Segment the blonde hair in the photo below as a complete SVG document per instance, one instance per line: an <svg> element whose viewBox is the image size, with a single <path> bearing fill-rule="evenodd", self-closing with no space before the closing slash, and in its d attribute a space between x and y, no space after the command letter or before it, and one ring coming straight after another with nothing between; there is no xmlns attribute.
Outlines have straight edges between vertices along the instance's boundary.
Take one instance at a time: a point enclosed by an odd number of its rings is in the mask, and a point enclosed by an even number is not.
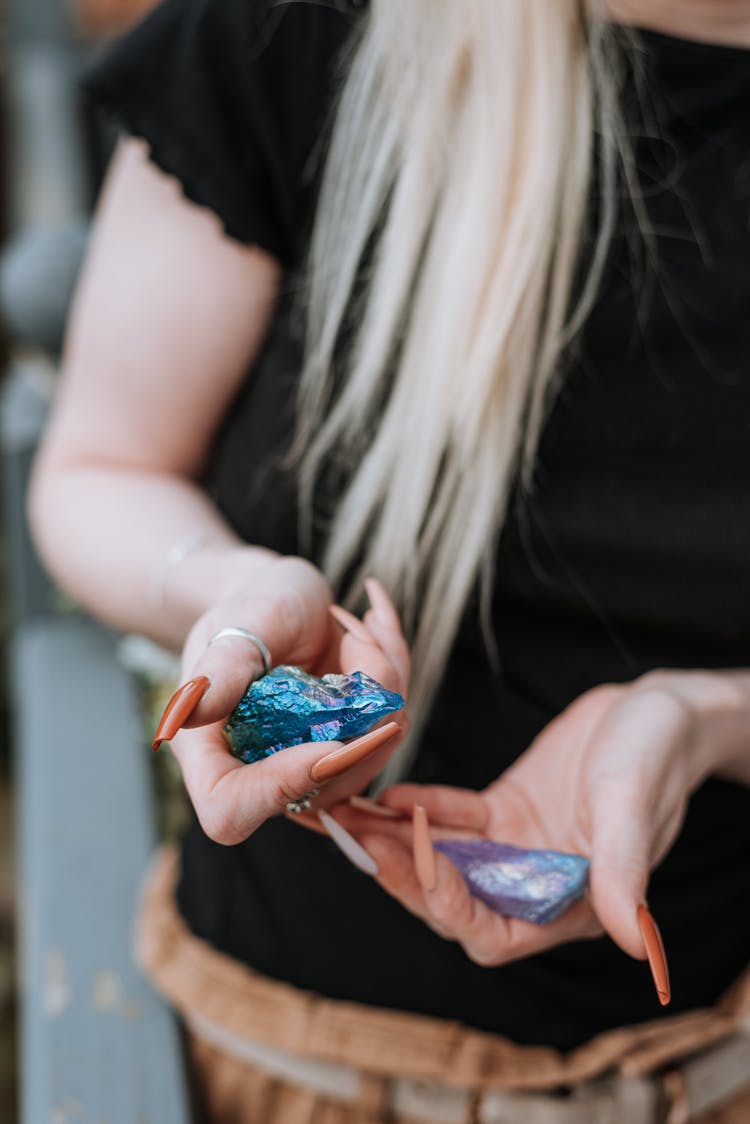
<svg viewBox="0 0 750 1124"><path fill-rule="evenodd" d="M329 529L323 569L352 605L368 572L378 576L398 604L413 645L412 720L417 731L440 681L466 602L479 580L487 645L492 650L489 610L495 548L516 470L529 486L540 429L560 376L562 355L592 306L613 227L620 146L616 60L605 23L586 20L579 0L373 0L343 88L329 150L310 255L306 358L299 391L296 450L300 451L304 509L308 511L322 467L331 463L349 475ZM599 137L600 203L582 280L576 281L587 220L595 137ZM403 775L410 752L407 745L389 771Z"/></svg>

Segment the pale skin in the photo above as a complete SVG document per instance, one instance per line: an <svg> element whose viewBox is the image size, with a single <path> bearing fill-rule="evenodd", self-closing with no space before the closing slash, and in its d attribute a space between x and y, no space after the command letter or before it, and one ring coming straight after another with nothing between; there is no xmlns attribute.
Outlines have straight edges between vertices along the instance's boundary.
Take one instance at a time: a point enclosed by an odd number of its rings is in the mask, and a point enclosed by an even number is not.
<svg viewBox="0 0 750 1124"><path fill-rule="evenodd" d="M254 766L241 766L226 752L220 724L262 664L253 646L235 638L207 648L207 639L224 626L242 626L265 637L276 663L297 663L317 672L361 668L403 694L408 688L409 654L392 607L375 585L363 632L345 631L330 617L328 584L309 563L242 542L195 482L219 426L264 338L273 311L282 268L269 254L228 240L212 213L187 203L174 183L149 164L142 144L130 139L119 147L99 208L95 234L72 319L54 416L36 467L29 507L41 554L62 585L113 626L142 632L181 652L184 679L207 675L211 686L171 745L207 834L221 843L234 844L315 785L310 770L332 746L302 745ZM427 810L436 834L455 828L531 846L541 845L588 854L592 862L591 895L546 929L500 919L471 897L446 859L437 856L437 886L425 890L414 869L406 823L376 819L341 803L352 793L360 792L396 746L397 737L353 769L323 786L319 800L357 835L379 864L382 887L481 964L499 964L573 938L607 932L630 956L645 956L635 910L645 896L650 872L675 841L690 794L711 774L750 785L750 673L659 671L630 684L594 688L556 719L512 768L482 793L401 785L384 795L386 805L407 811L417 799ZM750 46L750 4L724 0L645 3L611 0L612 17L690 37ZM153 602L154 579L173 545L198 534L207 542L168 571L162 602Z"/></svg>
<svg viewBox="0 0 750 1124"><path fill-rule="evenodd" d="M750 5L747 0L590 0L592 9L602 11L613 21L654 30L688 39L744 47L750 46Z"/></svg>
<svg viewBox="0 0 750 1124"><path fill-rule="evenodd" d="M30 512L37 543L51 570L74 595L113 626L139 631L183 652L184 677L208 676L211 686L172 746L200 820L211 838L234 843L316 785L310 768L335 745L310 744L245 769L229 754L220 732L223 720L261 668L259 652L245 641L231 638L207 648L208 639L226 625L244 627L264 637L276 663L296 663L314 672L362 670L405 695L408 683L408 652L386 597L377 598L367 618L367 641L342 630L327 612L332 597L322 576L308 562L244 544L193 481L207 454L214 433L244 377L272 316L280 268L268 254L230 242L211 213L186 203L175 185L148 162L141 142L126 141L116 157L99 207L97 225L71 321L60 391L32 482ZM326 804L364 787L397 744L397 738L341 780L327 784L320 799ZM198 534L208 542L168 572L162 605L153 603L154 579L172 545Z"/></svg>

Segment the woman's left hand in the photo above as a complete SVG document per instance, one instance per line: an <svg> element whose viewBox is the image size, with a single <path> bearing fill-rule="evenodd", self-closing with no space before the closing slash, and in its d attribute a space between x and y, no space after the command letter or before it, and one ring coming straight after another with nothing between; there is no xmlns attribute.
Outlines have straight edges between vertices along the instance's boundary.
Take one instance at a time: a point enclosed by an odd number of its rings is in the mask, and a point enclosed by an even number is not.
<svg viewBox="0 0 750 1124"><path fill-rule="evenodd" d="M709 774L732 763L744 741L748 711L747 685L738 673L654 672L628 685L602 685L585 693L548 725L515 764L483 792L435 786L399 785L382 794L380 804L410 815L415 804L424 805L436 838L459 834L479 835L529 848L546 848L585 855L591 860L589 895L551 924L541 926L500 916L471 894L455 867L441 853L434 853L434 874L414 866L410 827L406 820L380 818L340 805L335 815L361 842L378 864L380 884L445 938L460 942L469 957L482 965L498 965L573 939L608 933L629 955L643 960L645 951L638 920L650 873L671 847L682 824L689 796Z"/></svg>

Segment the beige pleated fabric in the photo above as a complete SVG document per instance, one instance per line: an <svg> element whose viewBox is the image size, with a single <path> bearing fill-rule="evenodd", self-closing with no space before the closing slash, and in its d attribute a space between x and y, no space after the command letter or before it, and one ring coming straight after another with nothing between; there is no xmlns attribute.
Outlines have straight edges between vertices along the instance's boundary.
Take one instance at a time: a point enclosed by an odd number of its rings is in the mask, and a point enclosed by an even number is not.
<svg viewBox="0 0 750 1124"><path fill-rule="evenodd" d="M712 1008L607 1032L565 1055L551 1048L519 1046L506 1039L444 1020L327 999L263 977L190 934L174 902L180 862L175 848L164 848L157 854L145 883L136 929L136 956L158 991L172 1003L186 1021L190 1054L211 1124L412 1124L417 1118L392 1112L392 1080L435 1083L466 1098L465 1124L475 1124L481 1095L494 1090L533 1092L588 1088L609 1075L635 1079L666 1073L672 1102L669 1124L681 1124L689 1118L701 1124L750 1124L750 1069L747 1088L717 1110L691 1117L680 1107L680 1062L728 1039L747 1023L750 1006L750 971ZM261 1044L261 1048L316 1060L326 1069L357 1070L357 1095L342 1100L275 1076L200 1031L202 1026L218 1028L228 1043ZM571 1116L556 1111L552 1096L533 1118L551 1124ZM616 1115L590 1118L617 1122Z"/></svg>

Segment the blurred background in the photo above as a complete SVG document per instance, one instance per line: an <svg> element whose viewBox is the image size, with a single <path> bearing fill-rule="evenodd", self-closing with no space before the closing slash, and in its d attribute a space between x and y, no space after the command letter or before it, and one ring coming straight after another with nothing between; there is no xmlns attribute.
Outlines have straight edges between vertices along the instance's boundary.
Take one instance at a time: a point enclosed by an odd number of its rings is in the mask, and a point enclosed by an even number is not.
<svg viewBox="0 0 750 1124"><path fill-rule="evenodd" d="M91 208L116 136L115 125L96 115L77 85L85 63L155 4L153 0L6 0L0 9L0 122L2 251L0 255L0 488L4 514L0 544L0 607L2 691L0 698L0 1124L139 1124L188 1120L179 1034L168 1013L148 991L130 961L130 919L140 876L156 837L175 832L184 809L168 761L151 762L144 749L151 717L169 686L170 664L132 639L123 643L81 615L50 586L35 558L24 522L24 492L30 463L54 387L68 307L88 237ZM107 726L116 732L102 744L98 732Z"/></svg>

